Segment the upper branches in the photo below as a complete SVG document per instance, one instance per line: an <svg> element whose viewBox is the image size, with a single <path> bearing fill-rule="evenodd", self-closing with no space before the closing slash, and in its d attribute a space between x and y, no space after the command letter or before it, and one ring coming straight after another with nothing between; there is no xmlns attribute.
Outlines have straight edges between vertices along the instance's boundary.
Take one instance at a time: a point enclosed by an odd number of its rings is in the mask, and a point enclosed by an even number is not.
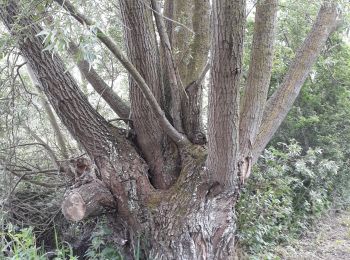
<svg viewBox="0 0 350 260"><path fill-rule="evenodd" d="M154 112L161 124L164 130L169 136L173 141L179 145L185 145L189 142L186 137L177 131L170 123L167 119L163 110L162 110L152 92L144 79L141 75L133 65L121 51L111 38L106 35L101 29L97 28L96 36L115 56L122 64L127 70L137 83ZM68 1L62 0L54 0L70 13L77 21L83 25L91 26L95 23L82 14L78 12L74 6Z"/></svg>
<svg viewBox="0 0 350 260"><path fill-rule="evenodd" d="M97 73L94 68L90 67L89 62L83 59L77 59L76 63L80 71L92 86L104 99L116 114L118 115L128 123L127 120L130 114L130 108L113 90ZM75 59L79 54L79 47L72 42L70 42L69 47L69 52L73 55Z"/></svg>
<svg viewBox="0 0 350 260"><path fill-rule="evenodd" d="M334 30L336 28L338 15L336 4L327 2L321 7L316 20L310 32L298 51L297 52L294 60L283 80L281 85L273 94L269 99L264 110L262 123L260 129L253 147L253 157L255 161L259 155L264 149L274 134L277 130L292 106L299 93L301 88L324 45L328 37Z"/></svg>
<svg viewBox="0 0 350 260"><path fill-rule="evenodd" d="M105 153L109 151L110 142L108 135L108 124L91 106L78 87L72 76L67 72L62 60L57 55L53 55L47 51L43 51L44 49L43 40L41 36L36 36L43 30L40 26L34 23L30 17L21 16L18 20L19 8L13 0L7 4L1 4L0 13L1 18L12 34L17 36L18 43L20 51L28 62L45 93L60 119L67 127L71 133L85 148L88 153L93 156Z"/></svg>
<svg viewBox="0 0 350 260"><path fill-rule="evenodd" d="M269 87L272 68L274 41L277 11L277 0L268 0L264 1L259 1L256 8L254 32L252 45L250 65L248 75L247 83L244 94L243 99L240 118L240 152L243 156L247 156L254 142L260 126L261 121Z"/></svg>
<svg viewBox="0 0 350 260"><path fill-rule="evenodd" d="M181 80L178 76L178 72L172 52L170 41L168 36L163 18L161 15L161 11L158 5L157 0L151 0L158 31L163 48L164 52L165 63L167 67L168 76L169 82L169 86L171 94L171 104L170 113L173 119L174 125L176 129L183 132L182 128L181 109L181 100L185 93L185 91L182 85Z"/></svg>

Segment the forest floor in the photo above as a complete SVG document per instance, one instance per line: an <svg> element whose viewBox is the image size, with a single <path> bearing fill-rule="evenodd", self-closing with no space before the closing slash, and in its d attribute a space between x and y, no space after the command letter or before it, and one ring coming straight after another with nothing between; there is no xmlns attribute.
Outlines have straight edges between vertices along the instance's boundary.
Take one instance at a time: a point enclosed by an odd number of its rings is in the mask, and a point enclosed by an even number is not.
<svg viewBox="0 0 350 260"><path fill-rule="evenodd" d="M283 259L293 259L300 260L304 259L321 260L350 260L350 210L345 211L333 211L319 221L315 226L314 230L309 232L292 246L281 248L277 248L277 254Z"/></svg>

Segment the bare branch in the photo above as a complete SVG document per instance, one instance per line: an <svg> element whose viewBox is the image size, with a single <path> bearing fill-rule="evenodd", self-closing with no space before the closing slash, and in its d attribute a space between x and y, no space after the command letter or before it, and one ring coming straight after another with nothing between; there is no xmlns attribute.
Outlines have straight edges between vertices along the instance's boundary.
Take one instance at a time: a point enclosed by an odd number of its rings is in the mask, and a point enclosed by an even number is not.
<svg viewBox="0 0 350 260"><path fill-rule="evenodd" d="M20 174L15 171L12 170L8 168L5 168L5 170L6 170L12 174L20 178L19 181L23 180L35 185L41 186L47 188L57 188L66 186L67 185L63 183L59 183L51 184L42 182L34 180L33 180L25 175L29 174L28 173Z"/></svg>
<svg viewBox="0 0 350 260"><path fill-rule="evenodd" d="M41 102L48 116L51 125L56 135L58 146L59 144L60 151L62 155L65 159L69 158L68 151L66 145L65 139L61 130L59 127L56 117L50 105L47 101L42 95L42 87L41 87L39 82L36 78L34 72L29 64L27 62L27 70L30 78L33 84L41 94L40 97Z"/></svg>
<svg viewBox="0 0 350 260"><path fill-rule="evenodd" d="M59 168L58 159L55 153L47 143L43 140L32 130L27 126L24 126L24 127L29 134L38 142L38 144L42 145L47 151L49 156L56 167L57 168Z"/></svg>
<svg viewBox="0 0 350 260"><path fill-rule="evenodd" d="M80 71L92 86L102 97L112 109L116 114L123 118L128 118L130 114L130 108L113 90L98 74L94 69L95 68L90 67L89 62L83 59L77 59L79 52L79 47L72 42L70 42L69 47L69 51L72 56L74 56L77 65Z"/></svg>
<svg viewBox="0 0 350 260"><path fill-rule="evenodd" d="M155 13L161 17L165 20L166 20L171 23L176 24L184 28L190 32L194 34L194 31L190 28L184 24L180 22L173 19L172 18L172 17L165 15L161 12L158 10L156 10L152 8L150 9ZM147 8L151 8L144 2L144 0L138 0L144 3ZM166 4L172 4L174 0L169 0L171 1Z"/></svg>

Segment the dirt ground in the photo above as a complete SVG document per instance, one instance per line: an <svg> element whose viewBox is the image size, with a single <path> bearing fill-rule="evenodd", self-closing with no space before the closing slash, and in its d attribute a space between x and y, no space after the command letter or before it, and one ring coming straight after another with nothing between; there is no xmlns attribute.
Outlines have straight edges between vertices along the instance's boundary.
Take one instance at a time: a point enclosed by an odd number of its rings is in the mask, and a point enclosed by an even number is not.
<svg viewBox="0 0 350 260"><path fill-rule="evenodd" d="M277 251L278 255L283 259L291 259L300 260L305 259L320 260L318 259L327 260L350 260L350 210L346 211L336 211L323 218L319 222L316 226L313 231L309 232L306 236L297 241L295 245L284 248L278 248Z"/></svg>

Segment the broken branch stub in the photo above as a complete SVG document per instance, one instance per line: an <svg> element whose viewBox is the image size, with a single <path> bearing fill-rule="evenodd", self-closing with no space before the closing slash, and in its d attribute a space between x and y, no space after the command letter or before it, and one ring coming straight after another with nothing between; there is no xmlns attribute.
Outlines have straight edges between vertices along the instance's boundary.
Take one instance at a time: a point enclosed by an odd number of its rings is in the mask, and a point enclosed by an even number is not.
<svg viewBox="0 0 350 260"><path fill-rule="evenodd" d="M109 208L116 208L116 203L110 191L104 186L102 182L98 180L95 180L87 184L86 184L67 192L64 200L62 204L62 212L66 219L72 221L79 221L91 216L98 215L102 213L104 209Z"/></svg>

